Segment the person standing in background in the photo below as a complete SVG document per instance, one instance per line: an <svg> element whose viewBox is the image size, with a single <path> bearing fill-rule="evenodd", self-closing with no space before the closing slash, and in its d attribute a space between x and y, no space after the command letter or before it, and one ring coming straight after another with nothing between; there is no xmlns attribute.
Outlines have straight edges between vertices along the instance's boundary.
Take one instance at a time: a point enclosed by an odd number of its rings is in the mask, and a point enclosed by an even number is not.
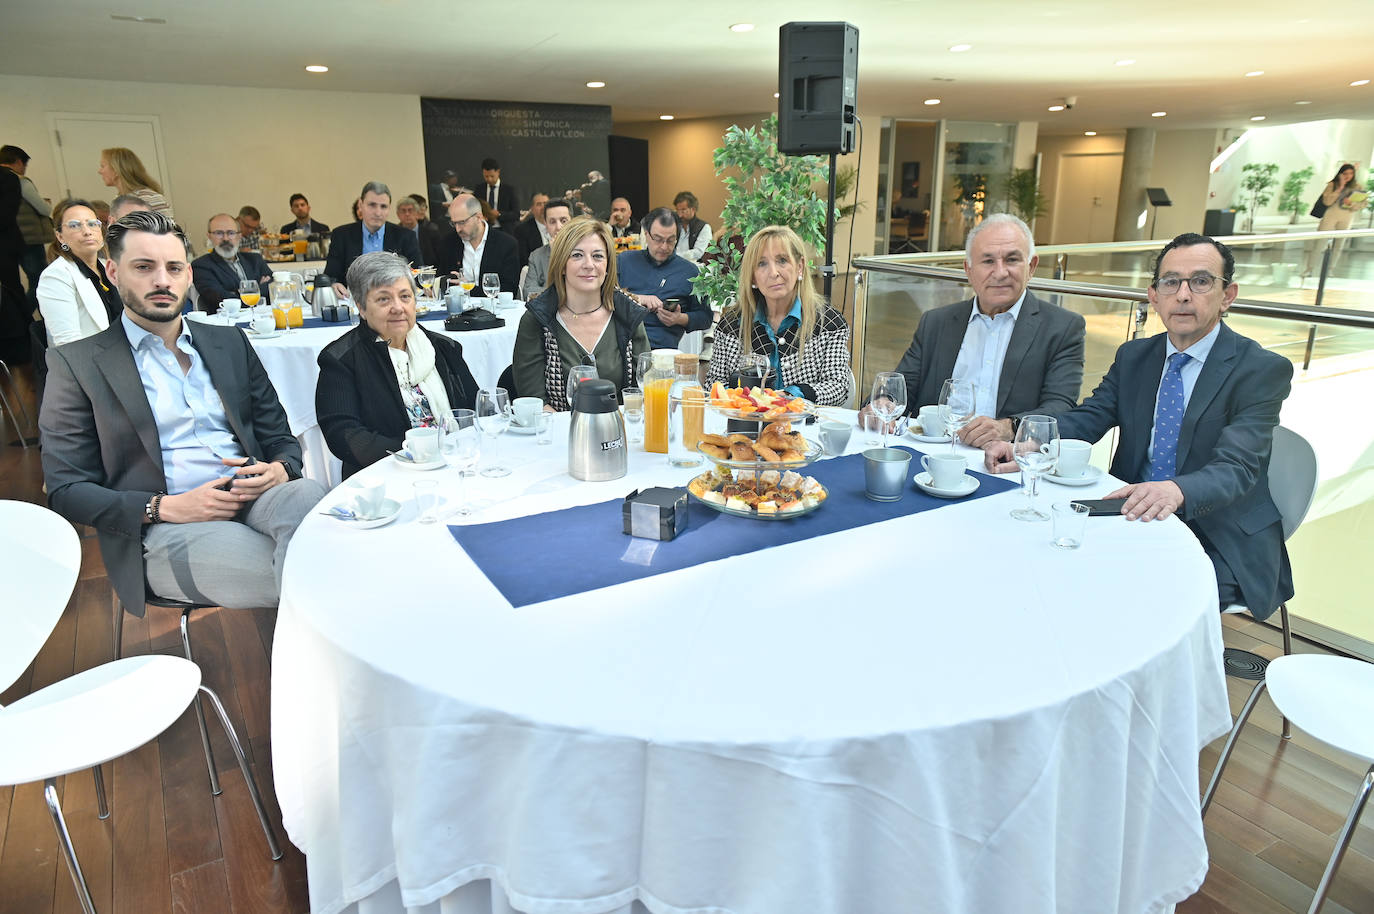
<svg viewBox="0 0 1374 914"><path fill-rule="evenodd" d="M1325 207L1316 231L1336 231L1350 229L1355 213L1364 208L1367 202L1367 193L1355 179L1355 165L1347 163L1342 165L1333 179L1324 188L1319 202ZM1307 262L1303 274L1304 279L1311 274L1320 272L1322 253L1324 246L1319 240L1309 242ZM1345 238L1334 239L1328 273L1333 273L1345 243Z"/></svg>
<svg viewBox="0 0 1374 914"><path fill-rule="evenodd" d="M38 191L33 181L25 176L30 157L22 148L11 145L0 146L0 166L7 168L19 177L21 196L15 217L24 241L20 256L20 264L28 282L30 308L37 308L36 292L38 280L47 263L45 246L53 241L55 233L47 202Z"/></svg>
<svg viewBox="0 0 1374 914"><path fill-rule="evenodd" d="M500 164L496 159L488 157L481 163L483 181L475 195L497 213L500 227L505 231L512 233L519 219L519 207L518 196L514 187L502 180Z"/></svg>
<svg viewBox="0 0 1374 914"><path fill-rule="evenodd" d="M113 147L102 150L98 172L105 185L116 189L119 195L134 195L143 200L151 210L164 214L170 219L175 219L171 204L163 195L161 185L154 179L134 152L126 147Z"/></svg>

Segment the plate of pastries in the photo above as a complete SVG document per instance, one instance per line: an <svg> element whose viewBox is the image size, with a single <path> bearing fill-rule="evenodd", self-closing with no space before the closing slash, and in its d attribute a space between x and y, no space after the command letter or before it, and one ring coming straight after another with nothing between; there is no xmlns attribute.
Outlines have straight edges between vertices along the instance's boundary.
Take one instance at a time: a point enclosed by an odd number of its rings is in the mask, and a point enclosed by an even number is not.
<svg viewBox="0 0 1374 914"><path fill-rule="evenodd" d="M768 388L753 387L726 388L722 382L716 382L709 392L709 402L713 409L729 418L768 421L790 421L816 415L816 405L811 401Z"/></svg>
<svg viewBox="0 0 1374 914"><path fill-rule="evenodd" d="M792 430L789 422L777 421L766 426L756 435L740 433L704 435L698 442L698 451L718 465L740 469L758 468L761 463L768 468L798 468L806 465L821 456L822 450L819 445L806 439L801 433Z"/></svg>
<svg viewBox="0 0 1374 914"><path fill-rule="evenodd" d="M718 466L692 479L687 489L700 502L724 514L762 520L786 520L806 515L818 509L828 496L826 488L811 476L804 477L792 470L754 469L744 470Z"/></svg>

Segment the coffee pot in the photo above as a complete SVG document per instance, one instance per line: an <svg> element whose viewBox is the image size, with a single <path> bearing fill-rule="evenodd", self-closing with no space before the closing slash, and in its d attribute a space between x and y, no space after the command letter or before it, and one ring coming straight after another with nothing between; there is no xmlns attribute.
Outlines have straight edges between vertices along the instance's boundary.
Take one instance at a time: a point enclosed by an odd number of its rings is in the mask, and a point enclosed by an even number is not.
<svg viewBox="0 0 1374 914"><path fill-rule="evenodd" d="M619 410L615 386L611 381L603 379L589 379L578 383L571 418L568 458L569 474L575 478L590 481L604 481L624 477L627 472L627 453L624 420Z"/></svg>

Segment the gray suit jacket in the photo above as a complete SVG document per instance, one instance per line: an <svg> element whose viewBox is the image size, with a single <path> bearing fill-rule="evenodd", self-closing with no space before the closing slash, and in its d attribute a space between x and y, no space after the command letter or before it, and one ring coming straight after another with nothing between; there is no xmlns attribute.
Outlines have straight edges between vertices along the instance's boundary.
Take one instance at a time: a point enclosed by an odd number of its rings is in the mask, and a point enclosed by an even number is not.
<svg viewBox="0 0 1374 914"><path fill-rule="evenodd" d="M50 507L71 521L95 527L108 574L125 609L142 616L146 590L143 553L144 509L152 495L165 489L165 475L157 426L121 320L97 334L48 351L49 374L40 416L43 465ZM193 344L207 367L225 409L231 429L245 453L266 461L283 461L293 479L301 474L301 454L270 380L244 334L237 328L197 324L192 329Z"/></svg>
<svg viewBox="0 0 1374 914"><path fill-rule="evenodd" d="M551 251L551 245L544 245L530 253L525 279L520 291L520 297L525 301L531 301L543 292L548 282L548 272L550 263Z"/></svg>
<svg viewBox="0 0 1374 914"><path fill-rule="evenodd" d="M1027 291L1013 330L999 379L995 418L1030 415L1056 415L1074 407L1078 401L1083 376L1085 324L1082 316L1042 301ZM928 311L919 322L911 344L896 369L906 377L909 415L915 415L921 406L937 404L942 384L952 375L973 308L972 298Z"/></svg>

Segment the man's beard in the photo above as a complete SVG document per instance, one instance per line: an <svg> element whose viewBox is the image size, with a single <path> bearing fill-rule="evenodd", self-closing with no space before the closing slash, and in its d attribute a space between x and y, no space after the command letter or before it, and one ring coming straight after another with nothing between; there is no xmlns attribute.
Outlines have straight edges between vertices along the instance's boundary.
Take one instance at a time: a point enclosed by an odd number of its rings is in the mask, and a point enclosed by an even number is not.
<svg viewBox="0 0 1374 914"><path fill-rule="evenodd" d="M227 241L223 241L216 245L214 249L217 254L222 258L226 260L233 260L238 254L238 247L235 242Z"/></svg>
<svg viewBox="0 0 1374 914"><path fill-rule="evenodd" d="M136 315L157 323L168 323L179 317L185 304L186 296L184 292L175 302L162 302L146 301L120 289L120 297L125 306ZM149 295L163 293L176 297L176 293L168 288L154 289Z"/></svg>

